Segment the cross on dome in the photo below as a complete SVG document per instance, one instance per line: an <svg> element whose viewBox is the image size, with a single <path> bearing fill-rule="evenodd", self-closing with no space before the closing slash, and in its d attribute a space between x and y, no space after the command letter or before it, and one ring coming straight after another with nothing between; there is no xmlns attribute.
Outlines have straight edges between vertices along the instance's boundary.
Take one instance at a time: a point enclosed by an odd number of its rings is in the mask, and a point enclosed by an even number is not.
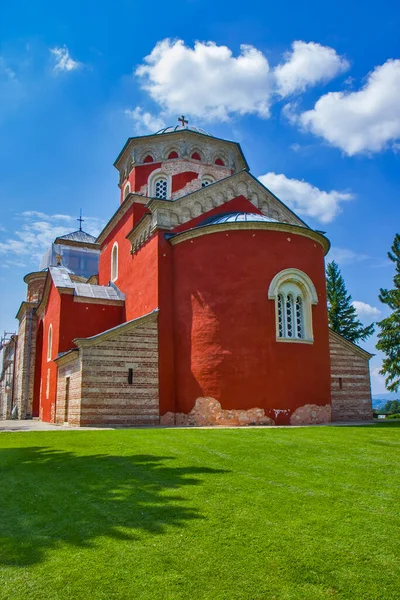
<svg viewBox="0 0 400 600"><path fill-rule="evenodd" d="M80 209L80 215L78 219L77 220L79 223L79 231L82 231L82 222L84 222L84 219L82 217L82 209Z"/></svg>
<svg viewBox="0 0 400 600"><path fill-rule="evenodd" d="M178 121L181 122L181 126L183 127L186 125L184 124L188 124L188 120L185 120L185 116L183 114L179 119L178 117Z"/></svg>

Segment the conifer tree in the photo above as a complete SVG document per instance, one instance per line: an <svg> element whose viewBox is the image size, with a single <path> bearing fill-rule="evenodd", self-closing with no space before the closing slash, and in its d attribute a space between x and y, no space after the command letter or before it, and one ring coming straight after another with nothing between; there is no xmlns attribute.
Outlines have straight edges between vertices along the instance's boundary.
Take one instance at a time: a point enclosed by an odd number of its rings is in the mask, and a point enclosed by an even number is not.
<svg viewBox="0 0 400 600"><path fill-rule="evenodd" d="M390 315L378 323L380 330L378 337L377 349L382 351L385 355L380 373L386 376L385 383L388 390L394 392L398 391L400 387L400 234L396 234L391 250L388 254L389 259L395 263L395 273L393 281L393 290L381 289L379 297L380 301L388 306L392 311Z"/></svg>
<svg viewBox="0 0 400 600"><path fill-rule="evenodd" d="M352 298L346 288L345 283L338 266L336 262L333 261L327 265L327 288L328 314L329 324L332 329L350 341L354 343L358 341L367 339L374 331L374 323L365 327L358 318L356 310L352 303Z"/></svg>

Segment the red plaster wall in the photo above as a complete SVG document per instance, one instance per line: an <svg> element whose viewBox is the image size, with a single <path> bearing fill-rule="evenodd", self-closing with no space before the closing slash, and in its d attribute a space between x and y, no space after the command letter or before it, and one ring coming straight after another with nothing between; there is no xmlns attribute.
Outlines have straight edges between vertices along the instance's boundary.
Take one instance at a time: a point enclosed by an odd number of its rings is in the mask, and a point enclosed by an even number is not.
<svg viewBox="0 0 400 600"><path fill-rule="evenodd" d="M180 190L185 187L186 184L193 180L198 178L198 173L190 171L185 172L181 173L172 176L172 193Z"/></svg>
<svg viewBox="0 0 400 600"><path fill-rule="evenodd" d="M51 421L52 409L52 404L54 411L56 398L57 370L56 364L51 360L47 361L48 349L48 334L50 323L52 326L52 358L55 358L59 352L59 331L60 319L61 297L56 287L51 282L51 286L46 309L43 319L43 337L42 360L41 376L40 397L40 415L42 420L47 422ZM47 397L47 373L49 368L50 370L50 377L49 394Z"/></svg>
<svg viewBox="0 0 400 600"><path fill-rule="evenodd" d="M290 415L296 408L305 404L325 405L330 402L330 367L323 250L320 245L305 237L274 231L241 231L215 233L177 244L174 248L174 271L176 412L190 412L198 397L210 396L217 399L225 409L264 408L267 415L279 423L288 423ZM267 298L269 285L276 273L287 268L296 268L305 272L312 280L317 290L319 301L313 309L314 344L276 342L275 303ZM272 409L289 409L289 414L275 414Z"/></svg>

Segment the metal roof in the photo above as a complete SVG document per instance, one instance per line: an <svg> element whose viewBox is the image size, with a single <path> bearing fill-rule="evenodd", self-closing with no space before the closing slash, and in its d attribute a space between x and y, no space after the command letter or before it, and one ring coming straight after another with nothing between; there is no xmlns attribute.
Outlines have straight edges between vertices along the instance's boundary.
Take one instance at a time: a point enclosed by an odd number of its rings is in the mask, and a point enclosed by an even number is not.
<svg viewBox="0 0 400 600"><path fill-rule="evenodd" d="M74 241L88 243L95 243L97 238L89 234L82 230L78 230L73 232L72 232L62 236L58 236L58 238L56 239Z"/></svg>
<svg viewBox="0 0 400 600"><path fill-rule="evenodd" d="M264 215L255 213L235 212L230 212L228 213L219 214L208 218L199 224L199 226L219 224L227 223L242 222L279 222L277 220Z"/></svg>
<svg viewBox="0 0 400 600"><path fill-rule="evenodd" d="M212 137L211 134L204 130L200 128L192 126L186 126L184 127L180 125L175 125L177 126L171 126L161 129L155 133L157 134L155 135L168 133L187 130L191 131Z"/></svg>
<svg viewBox="0 0 400 600"><path fill-rule="evenodd" d="M81 297L92 298L106 300L124 300L124 296L115 285L103 286L95 284L91 284L72 280L69 276L72 272L64 267L48 267L55 286L59 288L68 288L74 290L73 295Z"/></svg>

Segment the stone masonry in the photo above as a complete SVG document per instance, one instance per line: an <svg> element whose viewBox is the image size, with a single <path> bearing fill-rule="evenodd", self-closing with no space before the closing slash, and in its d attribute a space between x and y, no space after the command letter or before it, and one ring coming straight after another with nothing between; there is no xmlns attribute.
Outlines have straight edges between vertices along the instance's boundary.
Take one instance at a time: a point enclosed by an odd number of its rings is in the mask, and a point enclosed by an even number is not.
<svg viewBox="0 0 400 600"><path fill-rule="evenodd" d="M372 405L369 370L369 360L372 355L353 344L334 332L330 331L331 382L332 421L372 420Z"/></svg>

